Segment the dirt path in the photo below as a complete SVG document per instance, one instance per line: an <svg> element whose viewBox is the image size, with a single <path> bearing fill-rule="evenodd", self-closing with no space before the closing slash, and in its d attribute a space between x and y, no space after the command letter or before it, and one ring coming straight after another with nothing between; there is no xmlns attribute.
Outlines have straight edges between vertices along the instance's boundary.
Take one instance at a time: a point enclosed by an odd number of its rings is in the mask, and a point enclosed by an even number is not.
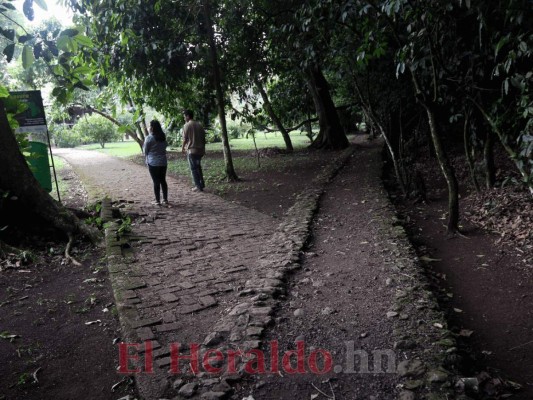
<svg viewBox="0 0 533 400"><path fill-rule="evenodd" d="M322 392L337 399L396 399L398 381L396 373L396 363L402 360L402 355L394 350L393 323L385 314L393 308L395 288L391 283L390 255L383 251L386 245L378 230L379 211L384 205L382 197L376 193L381 185L375 175L379 168L379 147L368 145L357 150L348 163L327 187L313 225L313 236L303 262L303 270L294 275L290 282L290 291L283 307L277 316L276 325L268 334L265 342L277 341L280 349L295 349L297 340L304 342L308 357L315 349L323 349L332 356L332 371L324 375L315 374L307 364L305 374L260 376L252 383L245 385L239 394L252 396L256 399L300 399L325 398ZM366 366L364 357L369 358Z"/></svg>
<svg viewBox="0 0 533 400"><path fill-rule="evenodd" d="M433 260L425 268L434 276L436 290L441 290L444 307L448 309L450 325L455 332L469 332L468 337L463 338L462 344L465 360L463 373L473 377L477 375L488 393L496 393L499 385L491 383L491 379L501 377L516 381L524 388L514 395L513 399L528 400L533 399L533 287L532 271L527 266L523 257L518 257L516 252L495 243L497 238L479 230L467 223L463 226L467 237L446 238L445 228L438 216L445 214L446 200L441 198L433 198L429 204L420 204L415 207L409 206L410 228L413 242L417 246L419 254Z"/></svg>

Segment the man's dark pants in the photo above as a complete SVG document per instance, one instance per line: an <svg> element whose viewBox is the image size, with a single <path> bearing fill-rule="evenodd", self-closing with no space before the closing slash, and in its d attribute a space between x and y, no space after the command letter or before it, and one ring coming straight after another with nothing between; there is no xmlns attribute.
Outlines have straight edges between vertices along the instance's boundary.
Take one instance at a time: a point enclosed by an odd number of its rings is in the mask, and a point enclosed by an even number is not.
<svg viewBox="0 0 533 400"><path fill-rule="evenodd" d="M199 190L203 190L205 186L203 174L201 164L202 155L192 154L188 153L188 160L194 184Z"/></svg>

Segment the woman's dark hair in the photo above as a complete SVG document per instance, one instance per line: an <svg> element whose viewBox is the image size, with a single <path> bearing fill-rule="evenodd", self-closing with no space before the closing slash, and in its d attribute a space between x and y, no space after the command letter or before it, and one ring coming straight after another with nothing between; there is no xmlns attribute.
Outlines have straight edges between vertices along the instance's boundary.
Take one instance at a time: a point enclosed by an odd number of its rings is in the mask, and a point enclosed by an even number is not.
<svg viewBox="0 0 533 400"><path fill-rule="evenodd" d="M156 141L161 142L166 140L166 136L161 127L160 123L156 120L152 120L150 123L151 130L154 137Z"/></svg>

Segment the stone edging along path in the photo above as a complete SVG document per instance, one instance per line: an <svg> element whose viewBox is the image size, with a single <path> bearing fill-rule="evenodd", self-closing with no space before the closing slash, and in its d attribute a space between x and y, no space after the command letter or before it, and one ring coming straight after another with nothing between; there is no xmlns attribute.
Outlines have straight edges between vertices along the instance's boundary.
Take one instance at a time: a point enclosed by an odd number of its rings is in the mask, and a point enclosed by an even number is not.
<svg viewBox="0 0 533 400"><path fill-rule="evenodd" d="M380 181L380 162L376 168L376 195L384 198L387 206L380 210L378 222L394 259L390 266L391 284L397 289L394 309L387 316L395 319L395 347L398 363L396 372L403 378L403 388L399 398L404 400L422 398L434 400L451 398L445 396L453 394L453 362L456 352L454 336L447 329L443 314L439 311L437 303L427 284L416 255L410 245L402 226L393 226L390 222L396 220L394 210ZM264 330L271 326L276 309L280 307L290 273L300 268L300 255L309 237L312 221L325 187L358 148L352 147L346 150L315 179L313 187L302 192L268 241L265 252L260 256L258 273L246 282L244 289L238 292L239 302L224 312L207 335L200 349L200 356L210 349L220 350L224 355L229 350L247 351L261 348L261 340ZM133 290L147 284L137 277L129 242L144 239L133 233L121 238L117 233L120 224L113 220L112 204L109 199L102 202L102 219L108 221L106 231L106 244L109 270L125 342L138 343L144 340L137 334L139 317L135 308L131 303ZM217 376L204 373L179 375L170 383L168 373L170 358L168 352L161 354L165 357L158 360L153 374L136 376L140 395L146 399L160 398L164 395L174 398L191 398L220 399L229 397L232 392L231 386L245 375L244 364L238 365L236 374ZM226 371L225 361L209 363ZM157 342L153 342L154 350L161 346Z"/></svg>

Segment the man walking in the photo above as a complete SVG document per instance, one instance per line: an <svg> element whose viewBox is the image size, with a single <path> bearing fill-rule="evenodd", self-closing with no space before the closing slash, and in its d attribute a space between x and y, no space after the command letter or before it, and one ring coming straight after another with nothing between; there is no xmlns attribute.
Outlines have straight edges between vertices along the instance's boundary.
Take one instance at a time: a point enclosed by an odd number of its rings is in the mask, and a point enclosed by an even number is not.
<svg viewBox="0 0 533 400"><path fill-rule="evenodd" d="M190 167L194 185L196 185L191 190L202 192L205 186L201 164L201 160L205 152L205 131L201 124L193 119L194 118L192 110L184 110L184 116L186 122L183 129L183 142L182 151L183 153L187 152L188 161Z"/></svg>

